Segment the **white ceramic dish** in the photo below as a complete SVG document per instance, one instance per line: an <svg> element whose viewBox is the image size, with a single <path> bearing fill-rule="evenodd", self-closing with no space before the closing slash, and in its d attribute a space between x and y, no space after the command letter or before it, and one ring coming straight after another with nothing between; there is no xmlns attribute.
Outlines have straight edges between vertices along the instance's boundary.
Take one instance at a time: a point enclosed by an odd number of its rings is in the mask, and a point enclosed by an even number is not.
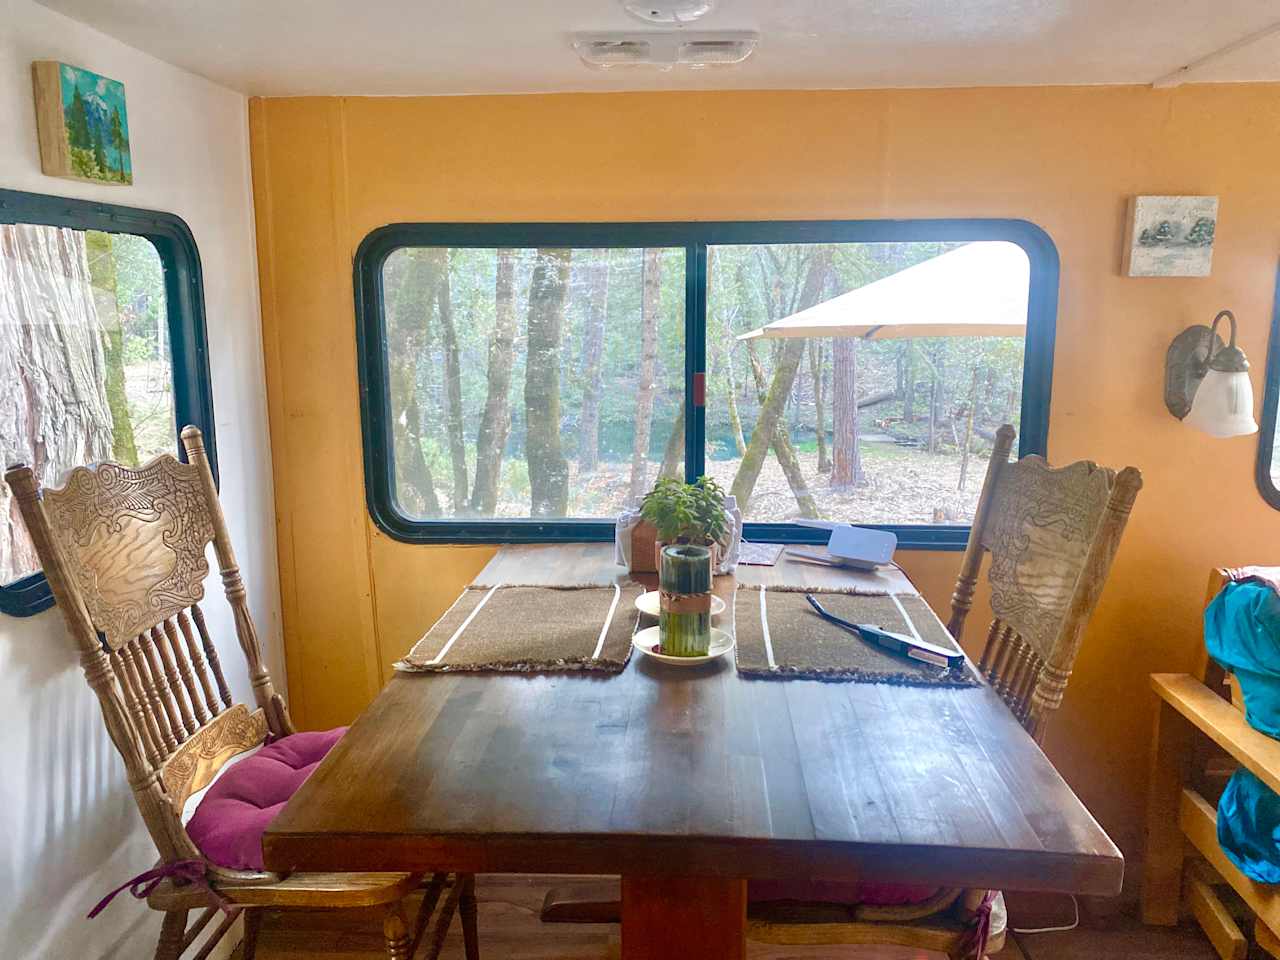
<svg viewBox="0 0 1280 960"><path fill-rule="evenodd" d="M655 652L654 648L658 646L660 637L660 627L654 626L636 632L633 636L633 646L644 655L663 662L683 667L693 666L714 660L731 651L734 646L734 638L728 632L712 626L709 653L705 656L691 657L667 655Z"/></svg>
<svg viewBox="0 0 1280 960"><path fill-rule="evenodd" d="M638 597L635 601L635 607L643 613L655 617L660 616L660 591L649 591ZM713 616L723 612L726 606L724 600L713 594L711 598L711 607L710 611Z"/></svg>

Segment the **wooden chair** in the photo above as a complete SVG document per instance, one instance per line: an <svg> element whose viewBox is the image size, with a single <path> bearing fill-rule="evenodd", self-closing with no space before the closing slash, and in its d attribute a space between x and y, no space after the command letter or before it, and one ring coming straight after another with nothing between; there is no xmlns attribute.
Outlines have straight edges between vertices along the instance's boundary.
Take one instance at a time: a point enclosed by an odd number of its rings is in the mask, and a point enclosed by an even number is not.
<svg viewBox="0 0 1280 960"><path fill-rule="evenodd" d="M1009 424L999 428L954 595L948 629L959 640L973 598L984 555L990 553L991 608L994 614L978 667L1036 741L1042 741L1050 717L1059 708L1089 620L1098 601L1142 480L1140 472L1131 466L1117 472L1083 460L1055 469L1037 455L1009 462L1015 430Z"/></svg>
<svg viewBox="0 0 1280 960"><path fill-rule="evenodd" d="M1140 472L1131 466L1117 472L1084 460L1056 470L1036 455L1009 462L1015 430L1005 424L998 431L954 595L948 629L959 640L973 597L985 554L990 554L993 619L979 668L1026 729L1041 741L1049 718L1059 706L1089 618L1096 605L1141 482ZM747 931L750 939L777 944L895 944L942 952L954 958L972 956L971 921L983 900L994 900L986 953L996 953L1003 947L1005 934L1003 899L995 891L943 889L927 904L902 907L857 907L853 921L832 921L829 905L787 904L791 916L776 917L752 912Z"/></svg>
<svg viewBox="0 0 1280 960"><path fill-rule="evenodd" d="M5 473L78 652L86 679L98 697L107 729L124 762L139 809L161 858L147 896L149 906L164 913L156 960L178 960L220 910L209 902L213 893L224 905L222 921L195 956L205 958L241 913L245 916L244 959L252 960L260 915L264 909L385 907L384 935L391 960L409 960L425 938L434 959L456 911L461 917L468 960L478 960L474 877L437 874L426 879L423 901L411 927L403 903L423 885L424 876L410 873L280 875L223 868L206 860L187 832L180 814L187 798L210 783L228 760L269 740L294 733L288 710L262 661L256 633L199 429L189 426L181 432L188 464L164 454L137 470L110 463L73 469L62 488L41 490L30 468L18 464ZM206 552L211 541L255 699L255 709L234 702L200 605L209 568ZM188 915L205 908L189 927Z"/></svg>

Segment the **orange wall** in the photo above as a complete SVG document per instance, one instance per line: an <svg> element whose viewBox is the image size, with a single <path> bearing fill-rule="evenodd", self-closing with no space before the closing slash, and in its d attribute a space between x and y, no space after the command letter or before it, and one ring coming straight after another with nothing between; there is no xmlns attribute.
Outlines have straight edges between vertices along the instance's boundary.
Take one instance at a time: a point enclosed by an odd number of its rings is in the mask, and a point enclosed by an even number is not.
<svg viewBox="0 0 1280 960"><path fill-rule="evenodd" d="M289 686L296 718L310 727L349 721L374 695L389 668L490 555L488 549L411 546L391 541L371 526L364 508L351 279L352 252L369 230L391 221L1022 217L1047 229L1061 253L1062 277L1049 445L1055 463L1082 458L1141 468L1147 481L1046 750L1127 853L1138 856L1150 713L1145 674L1192 667L1207 568L1276 558L1280 517L1254 490L1252 440L1215 441L1177 423L1162 407L1163 353L1174 334L1225 307L1235 309L1259 394L1280 241L1280 90L1275 86L1221 85L1162 90L1122 87L846 92L760 92L445 98L302 98L251 101L251 128ZM1126 197L1135 194L1219 194L1220 223L1211 279L1128 279L1118 275ZM946 603L960 555L905 553L902 561L940 610Z"/></svg>

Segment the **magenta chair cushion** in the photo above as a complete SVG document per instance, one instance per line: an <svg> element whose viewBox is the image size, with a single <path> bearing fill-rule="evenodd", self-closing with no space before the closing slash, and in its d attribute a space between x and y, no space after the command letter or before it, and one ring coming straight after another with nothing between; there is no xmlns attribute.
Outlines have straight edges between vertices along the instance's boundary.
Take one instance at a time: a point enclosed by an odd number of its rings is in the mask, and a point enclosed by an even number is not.
<svg viewBox="0 0 1280 960"><path fill-rule="evenodd" d="M327 731L297 733L268 744L252 756L230 767L213 784L198 805L187 826L187 833L208 860L226 868L244 870L264 870L261 836L271 822L347 729L343 727Z"/></svg>
<svg viewBox="0 0 1280 960"><path fill-rule="evenodd" d="M921 903L933 897L938 891L938 887L908 884L879 882L847 882L812 880L753 880L748 882L748 900L752 903L780 901L794 901L848 905L898 906Z"/></svg>

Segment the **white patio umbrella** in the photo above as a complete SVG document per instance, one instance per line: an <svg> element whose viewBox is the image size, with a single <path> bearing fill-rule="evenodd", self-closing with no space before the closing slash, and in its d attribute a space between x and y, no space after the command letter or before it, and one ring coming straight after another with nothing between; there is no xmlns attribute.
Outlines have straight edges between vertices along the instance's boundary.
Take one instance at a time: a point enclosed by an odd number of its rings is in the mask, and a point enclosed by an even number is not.
<svg viewBox="0 0 1280 960"><path fill-rule="evenodd" d="M1027 313L1030 263L1023 249L1008 241L983 241L968 244L915 265L867 285L738 336L739 340L760 338L859 337L866 339L885 339L950 336L1024 336Z"/></svg>

